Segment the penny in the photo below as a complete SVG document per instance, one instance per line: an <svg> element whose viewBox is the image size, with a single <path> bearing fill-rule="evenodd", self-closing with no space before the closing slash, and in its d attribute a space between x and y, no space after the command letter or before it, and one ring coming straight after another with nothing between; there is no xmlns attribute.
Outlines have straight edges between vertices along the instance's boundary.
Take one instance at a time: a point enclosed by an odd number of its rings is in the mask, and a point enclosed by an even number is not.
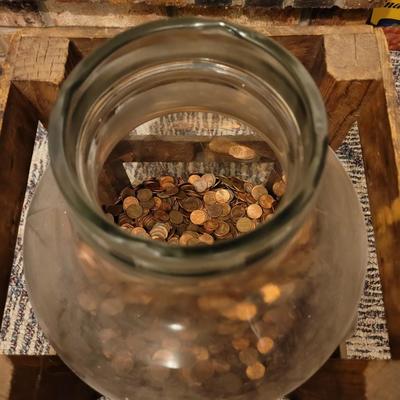
<svg viewBox="0 0 400 400"><path fill-rule="evenodd" d="M127 213L128 217L134 219L140 217L143 213L143 208L138 204L131 204L126 210L126 215Z"/></svg>
<svg viewBox="0 0 400 400"><path fill-rule="evenodd" d="M244 364L250 366L250 365L254 365L258 360L258 351L253 348L250 347L240 351L239 356L239 360Z"/></svg>
<svg viewBox="0 0 400 400"><path fill-rule="evenodd" d="M216 181L216 179L215 175L210 173L207 173L203 175L202 178L207 184L208 188L209 188L215 185Z"/></svg>
<svg viewBox="0 0 400 400"><path fill-rule="evenodd" d="M236 220L246 215L246 210L244 206L240 205L235 205L237 206L232 207L231 212L231 218L235 220Z"/></svg>
<svg viewBox="0 0 400 400"><path fill-rule="evenodd" d="M146 188L147 189L142 189L138 190L137 197L139 201L147 201L151 199L153 195L151 190Z"/></svg>
<svg viewBox="0 0 400 400"><path fill-rule="evenodd" d="M262 354L266 354L271 351L274 346L274 342L271 338L267 337L260 337L257 343L257 350Z"/></svg>
<svg viewBox="0 0 400 400"><path fill-rule="evenodd" d="M257 313L257 308L255 304L245 301L244 302L238 303L236 306L236 314L238 319L242 321L247 321L253 318Z"/></svg>
<svg viewBox="0 0 400 400"><path fill-rule="evenodd" d="M217 153L224 154L228 154L230 149L234 143L231 141L225 138L221 137L215 137L210 141L208 146L211 151Z"/></svg>
<svg viewBox="0 0 400 400"><path fill-rule="evenodd" d="M145 238L150 238L150 235L148 234L144 228L140 227L136 227L132 229L131 233L136 236L139 236Z"/></svg>
<svg viewBox="0 0 400 400"><path fill-rule="evenodd" d="M257 362L253 364L248 366L246 369L246 374L250 380L257 380L262 378L265 374L265 367L259 362Z"/></svg>
<svg viewBox="0 0 400 400"><path fill-rule="evenodd" d="M172 210L169 214L169 218L172 224L177 225L182 223L184 218L181 212L174 210Z"/></svg>
<svg viewBox="0 0 400 400"><path fill-rule="evenodd" d="M252 219L257 219L261 217L263 213L263 211L261 207L257 204L252 204L248 206L246 210L247 216Z"/></svg>
<svg viewBox="0 0 400 400"><path fill-rule="evenodd" d="M129 206L134 204L135 205L139 205L139 202L137 198L133 196L127 196L123 201L123 210L126 211Z"/></svg>
<svg viewBox="0 0 400 400"><path fill-rule="evenodd" d="M279 197L282 197L284 194L286 190L286 184L282 179L281 181L275 182L273 185L272 189L275 195Z"/></svg>
<svg viewBox="0 0 400 400"><path fill-rule="evenodd" d="M193 185L195 182L201 179L199 175L193 174L195 175L190 175L188 179L188 182Z"/></svg>
<svg viewBox="0 0 400 400"><path fill-rule="evenodd" d="M273 284L267 284L262 287L261 286L260 292L263 299L265 303L270 304L274 302L279 299L281 292L280 288L277 285Z"/></svg>
<svg viewBox="0 0 400 400"><path fill-rule="evenodd" d="M234 176L217 176L212 173L191 174L188 179L166 175L157 178L153 177L137 183L136 186L126 187L122 190L117 201L110 205L103 205L105 216L111 222L117 222L122 229L135 236L165 242L172 245L190 246L207 244L212 245L215 241L235 238L239 235L255 229L257 224L266 222L273 218L275 209L280 197L275 193L269 194L264 185L257 185ZM221 315L230 320L237 320L236 309L232 306L221 311ZM248 151L245 146L230 142L225 154L229 153L229 148L235 147L232 151ZM285 178L277 176L273 178L283 187L286 183Z"/></svg>
<svg viewBox="0 0 400 400"><path fill-rule="evenodd" d="M170 218L169 214L167 212L163 210L157 210L154 212L154 216L156 220L160 221L167 222Z"/></svg>
<svg viewBox="0 0 400 400"><path fill-rule="evenodd" d="M200 178L200 179L195 181L193 185L196 191L200 193L205 191L209 188L208 183L205 178Z"/></svg>
<svg viewBox="0 0 400 400"><path fill-rule="evenodd" d="M200 235L198 239L199 241L208 245L212 245L214 243L214 239L211 235L207 233L204 233Z"/></svg>
<svg viewBox="0 0 400 400"><path fill-rule="evenodd" d="M248 232L252 230L254 226L254 222L250 220L250 219L246 217L242 217L241 219L240 217L236 223L236 227L239 232L244 233Z"/></svg>
<svg viewBox="0 0 400 400"><path fill-rule="evenodd" d="M234 145L229 148L229 155L230 155L235 158L243 160L250 160L255 158L256 156L256 152L252 149L249 147L242 145Z"/></svg>
<svg viewBox="0 0 400 400"><path fill-rule="evenodd" d="M174 177L170 176L163 176L159 178L159 182L161 187L162 187L167 183L174 184L175 182L175 181Z"/></svg>
<svg viewBox="0 0 400 400"><path fill-rule="evenodd" d="M185 211L192 212L192 211L200 209L202 207L202 203L200 199L196 197L188 197L182 201L182 207Z"/></svg>
<svg viewBox="0 0 400 400"><path fill-rule="evenodd" d="M264 194L268 194L267 189L262 185L257 185L252 188L251 193L252 197L256 200L258 200L260 196Z"/></svg>
<svg viewBox="0 0 400 400"><path fill-rule="evenodd" d="M207 220L204 224L204 228L208 233L212 233L213 232L217 229L219 225L219 221L215 219L209 219L211 220Z"/></svg>
<svg viewBox="0 0 400 400"><path fill-rule="evenodd" d="M215 191L209 191L205 193L203 199L206 205L211 205L216 203L216 195Z"/></svg>
<svg viewBox="0 0 400 400"><path fill-rule="evenodd" d="M221 217L225 219L225 217L228 217L230 215L231 209L230 205L227 203L222 203L221 206L222 206L222 210Z"/></svg>
<svg viewBox="0 0 400 400"><path fill-rule="evenodd" d="M164 193L168 195L168 196L172 196L178 193L179 192L179 188L172 183L166 183L161 187L164 189Z"/></svg>
<svg viewBox="0 0 400 400"><path fill-rule="evenodd" d="M245 349L249 347L250 343L250 340L246 338L242 337L238 337L240 338L234 338L232 341L232 345L234 349L240 351Z"/></svg>
<svg viewBox="0 0 400 400"><path fill-rule="evenodd" d="M225 237L230 231L230 225L225 222L220 222L216 230L215 231L215 235L220 238Z"/></svg>
<svg viewBox="0 0 400 400"><path fill-rule="evenodd" d="M202 225L208 218L207 212L206 212L203 210L194 210L190 215L190 219L193 224L198 225Z"/></svg>
<svg viewBox="0 0 400 400"><path fill-rule="evenodd" d="M206 206L208 215L212 218L216 218L222 215L223 211L223 207L222 204L218 203L214 203L216 204L207 204Z"/></svg>
<svg viewBox="0 0 400 400"><path fill-rule="evenodd" d="M218 189L216 192L216 201L219 203L227 203L231 200L231 196L230 192L226 189Z"/></svg>
<svg viewBox="0 0 400 400"><path fill-rule="evenodd" d="M272 208L273 204L274 204L275 200L271 195L267 194L264 194L259 197L258 202L262 208L267 209L268 209Z"/></svg>

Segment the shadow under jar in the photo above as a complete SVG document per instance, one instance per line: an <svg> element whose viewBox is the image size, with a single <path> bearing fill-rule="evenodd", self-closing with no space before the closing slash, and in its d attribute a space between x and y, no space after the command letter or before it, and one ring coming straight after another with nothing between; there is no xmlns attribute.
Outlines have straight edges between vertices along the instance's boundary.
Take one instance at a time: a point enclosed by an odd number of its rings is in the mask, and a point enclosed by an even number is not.
<svg viewBox="0 0 400 400"><path fill-rule="evenodd" d="M332 151L328 150L325 110L317 88L303 66L284 49L263 35L222 22L196 19L174 19L147 24L118 35L81 62L65 81L49 124L51 168L40 183L27 220L25 239L25 271L32 303L40 323L60 357L88 384L113 399L273 399L288 393L305 381L323 364L347 334L353 322L364 279L366 260L366 236L361 211L352 185ZM190 173L212 173L218 176L232 176L263 185L277 172L286 175L287 187L272 218L248 233L207 246L183 247L133 236L106 217L101 206L116 199L127 183L162 175L188 177ZM255 152L254 157L242 159L212 148L214 138L225 138L231 143L245 144Z"/></svg>

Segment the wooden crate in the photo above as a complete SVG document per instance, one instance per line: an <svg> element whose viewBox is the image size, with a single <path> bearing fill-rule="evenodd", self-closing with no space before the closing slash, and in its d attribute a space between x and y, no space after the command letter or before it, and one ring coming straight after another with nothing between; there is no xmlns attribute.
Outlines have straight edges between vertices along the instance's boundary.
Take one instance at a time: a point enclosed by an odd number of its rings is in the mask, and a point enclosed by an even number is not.
<svg viewBox="0 0 400 400"><path fill-rule="evenodd" d="M344 399L359 400L399 399L400 393L400 247L397 242L400 235L400 151L399 118L387 45L382 31L363 26L321 27L317 26L289 27L268 26L256 21L248 22L248 26L274 38L291 51L301 60L317 82L324 98L329 116L329 134L331 146L337 149L353 122L358 121L380 270L392 357L390 361L372 361L332 358L306 383L290 395L290 399ZM27 28L12 34L6 61L2 68L0 80L0 200L0 316L4 309L16 238L38 120L46 124L63 80L79 60L108 38L118 33L119 29L83 28ZM97 394L77 378L57 357L15 356L0 356L0 399L81 400L97 398Z"/></svg>

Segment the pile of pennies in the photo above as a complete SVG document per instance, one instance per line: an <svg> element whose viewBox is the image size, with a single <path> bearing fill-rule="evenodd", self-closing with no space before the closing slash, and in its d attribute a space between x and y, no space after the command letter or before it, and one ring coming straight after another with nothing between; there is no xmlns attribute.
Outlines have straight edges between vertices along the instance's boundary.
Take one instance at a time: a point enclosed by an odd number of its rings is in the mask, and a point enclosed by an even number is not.
<svg viewBox="0 0 400 400"><path fill-rule="evenodd" d="M135 236L165 242L172 245L188 246L199 245L212 245L215 241L235 238L239 235L254 230L258 224L265 222L272 217L286 188L285 178L274 181L269 192L265 184L255 184L235 177L217 176L211 173L206 173L202 175L194 174L190 175L187 180L182 177L164 176L157 178L150 178L135 186L126 187L122 190L118 199L114 204L105 206L104 210L108 218L116 223L124 230Z"/></svg>

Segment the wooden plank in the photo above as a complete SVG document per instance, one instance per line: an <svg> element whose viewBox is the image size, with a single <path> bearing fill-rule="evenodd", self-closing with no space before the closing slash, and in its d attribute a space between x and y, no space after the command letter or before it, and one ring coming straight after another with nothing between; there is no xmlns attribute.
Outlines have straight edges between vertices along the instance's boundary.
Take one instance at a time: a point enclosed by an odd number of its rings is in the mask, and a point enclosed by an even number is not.
<svg viewBox="0 0 400 400"><path fill-rule="evenodd" d="M14 254L14 250L20 215L24 198L32 151L35 137L38 119L35 111L27 100L16 87L10 84L11 70L9 62L6 62L3 67L0 79L0 197L0 207L2 214L0 221L0 313L2 317L6 299L9 280ZM13 56L18 39L12 39L11 52Z"/></svg>
<svg viewBox="0 0 400 400"><path fill-rule="evenodd" d="M288 396L290 400L348 400L398 400L400 391L399 381L400 377L400 361L360 360L349 360L331 359L303 385Z"/></svg>
<svg viewBox="0 0 400 400"><path fill-rule="evenodd" d="M57 98L60 86L65 77L67 68L69 49L69 40L66 38L22 37L19 43L18 54L13 63L13 68L11 78L16 87L18 88L37 110L39 119L46 125L47 124L50 112Z"/></svg>
<svg viewBox="0 0 400 400"><path fill-rule="evenodd" d="M335 149L339 147L352 125L360 115L360 109L366 97L372 82L379 78L380 67L375 36L371 33L360 33L355 34L324 35L325 55L324 60L326 65L325 70L320 76L314 75L325 102L328 115L330 146Z"/></svg>
<svg viewBox="0 0 400 400"><path fill-rule="evenodd" d="M374 82L371 88L368 101L363 108L359 122L360 136L363 153L370 205L372 214L381 279L392 358L400 358L400 248L399 244L400 232L400 123L398 112L398 105L396 96L386 40L382 31L377 28L376 33L382 73L381 80Z"/></svg>
<svg viewBox="0 0 400 400"><path fill-rule="evenodd" d="M0 383L0 400L26 400L30 399L45 400L97 400L100 395L82 381L56 356L0 356L0 378L4 378Z"/></svg>

